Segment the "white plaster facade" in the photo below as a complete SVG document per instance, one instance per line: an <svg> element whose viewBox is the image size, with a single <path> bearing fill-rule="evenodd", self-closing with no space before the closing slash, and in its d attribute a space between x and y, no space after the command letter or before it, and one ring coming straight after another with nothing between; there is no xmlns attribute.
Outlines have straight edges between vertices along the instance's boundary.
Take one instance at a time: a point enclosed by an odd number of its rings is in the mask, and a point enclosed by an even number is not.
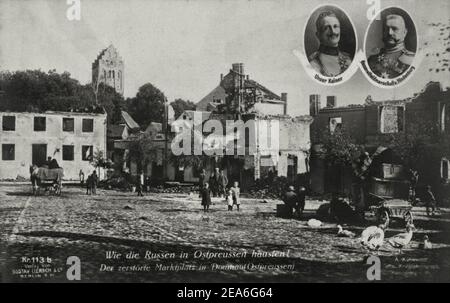
<svg viewBox="0 0 450 303"><path fill-rule="evenodd" d="M92 154L98 151L102 151L106 156L106 139L107 115L103 114L63 112L28 113L8 112L0 112L0 180L9 179L17 179L18 177L29 178L29 167L33 162L33 144L39 144L46 145L46 154L56 159L60 167L64 168L64 180L79 180L79 176L80 168L84 173L86 178L94 169L89 160L83 160L82 151L84 146L92 146ZM45 131L34 131L35 117L45 117L46 124ZM15 117L15 125L14 130L4 130L4 122L6 116ZM63 131L63 118L73 119L74 126L72 131ZM9 146L14 145L14 155L13 159L6 159L5 151L4 145ZM82 127L83 119L92 120L93 124L92 131L83 131ZM66 153L65 160L63 160L63 146L73 146L73 160L68 160L70 152ZM99 178L103 177L102 171Z"/></svg>

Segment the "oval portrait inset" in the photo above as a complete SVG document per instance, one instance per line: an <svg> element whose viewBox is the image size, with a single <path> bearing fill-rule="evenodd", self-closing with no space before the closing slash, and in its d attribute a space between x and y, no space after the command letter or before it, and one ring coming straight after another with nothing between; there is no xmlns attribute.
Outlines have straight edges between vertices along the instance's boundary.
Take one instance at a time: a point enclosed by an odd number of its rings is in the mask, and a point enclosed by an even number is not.
<svg viewBox="0 0 450 303"><path fill-rule="evenodd" d="M416 32L416 28L412 19L406 11L397 7L390 7L381 11L371 22L366 32L364 44L364 50L367 61L362 61L362 68L369 80L380 86L389 87L394 87L404 82L415 69L415 61L418 42L418 38Z"/></svg>
<svg viewBox="0 0 450 303"><path fill-rule="evenodd" d="M324 84L338 84L350 77L356 69L352 68L355 55L357 48L357 39L353 25L350 19L344 11L338 7L333 5L325 5L315 9L311 15L306 25L304 35L304 48L308 63L309 71L312 69L313 78Z"/></svg>

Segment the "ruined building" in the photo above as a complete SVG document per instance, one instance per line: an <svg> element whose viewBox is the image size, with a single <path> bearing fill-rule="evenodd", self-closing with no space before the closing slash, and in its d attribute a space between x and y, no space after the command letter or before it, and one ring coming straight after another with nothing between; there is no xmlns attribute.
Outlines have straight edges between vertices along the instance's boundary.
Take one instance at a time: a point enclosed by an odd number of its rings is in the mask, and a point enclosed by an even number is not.
<svg viewBox="0 0 450 303"><path fill-rule="evenodd" d="M287 94L283 93L279 96L267 88L255 81L245 74L244 65L241 63L234 63L228 73L224 77L221 73L219 85L197 103L196 109L200 111L211 111L233 113L258 113L268 115L287 115Z"/></svg>
<svg viewBox="0 0 450 303"><path fill-rule="evenodd" d="M255 180L266 177L270 174L287 177L291 183L295 183L300 175L306 175L309 171L309 157L310 143L309 126L313 120L310 116L290 117L287 111L287 93L278 95L256 81L252 80L245 72L243 63L235 63L225 76L221 75L219 85L197 103L197 112L201 112L202 117L209 117L198 121L205 126L211 120L223 121L223 134L216 136L207 131L203 131L203 146L207 149L214 149L214 142L223 140L222 148L236 148L240 144L245 144L245 154L234 154L234 155L215 153L204 166L208 173L212 172L214 167L222 168L230 181L239 181L243 189L251 185ZM236 121L240 120L245 123L252 121L252 131L250 127L242 129L234 128L229 130L226 126L226 121ZM184 178L193 181L197 180L195 174ZM186 120L174 122L185 124Z"/></svg>
<svg viewBox="0 0 450 303"><path fill-rule="evenodd" d="M94 62L92 64L92 84L97 85L103 83L114 88L118 94L123 95L124 91L124 63L121 57L115 47L111 43L111 45L101 51Z"/></svg>
<svg viewBox="0 0 450 303"><path fill-rule="evenodd" d="M310 110L314 115L314 121L311 126L312 152L312 158L311 165L313 190L319 193L334 191L336 187L332 183L338 178L332 178L333 174L324 162L323 155L321 151L321 138L324 132L333 132L338 128L344 128L346 133L358 144L364 147L367 152L371 153L379 146L383 146L397 150L406 144L414 144L418 146L417 151L413 156L418 159L414 162L406 158L402 161L406 169L411 167L419 172L419 186L423 188L427 185L431 185L434 191L442 197L450 193L450 164L449 136L450 128L450 89L443 90L439 82L429 82L422 91L409 98L398 100L374 101L369 98L361 105L337 106L336 102L327 102L328 107L320 108L320 98L315 95L310 98ZM341 187L350 188L352 168L349 168L347 173L341 179Z"/></svg>

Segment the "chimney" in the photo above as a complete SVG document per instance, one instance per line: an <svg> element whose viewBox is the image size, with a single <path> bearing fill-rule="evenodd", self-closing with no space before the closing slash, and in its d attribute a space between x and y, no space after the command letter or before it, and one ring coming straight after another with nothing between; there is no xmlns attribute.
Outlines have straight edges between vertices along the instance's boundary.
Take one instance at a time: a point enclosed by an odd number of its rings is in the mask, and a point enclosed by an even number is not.
<svg viewBox="0 0 450 303"><path fill-rule="evenodd" d="M287 115L287 93L281 93L281 101L284 101L284 115Z"/></svg>
<svg viewBox="0 0 450 303"><path fill-rule="evenodd" d="M233 71L242 75L244 74L244 64L242 63L233 63L232 65L232 69Z"/></svg>
<svg viewBox="0 0 450 303"><path fill-rule="evenodd" d="M327 103L326 107L329 108L335 108L337 105L336 96L327 96Z"/></svg>
<svg viewBox="0 0 450 303"><path fill-rule="evenodd" d="M311 96L310 94L310 116L314 117L319 114L320 108L321 108L320 95L316 94L312 94Z"/></svg>
<svg viewBox="0 0 450 303"><path fill-rule="evenodd" d="M220 76L220 81L224 80L223 79L223 73L221 73Z"/></svg>

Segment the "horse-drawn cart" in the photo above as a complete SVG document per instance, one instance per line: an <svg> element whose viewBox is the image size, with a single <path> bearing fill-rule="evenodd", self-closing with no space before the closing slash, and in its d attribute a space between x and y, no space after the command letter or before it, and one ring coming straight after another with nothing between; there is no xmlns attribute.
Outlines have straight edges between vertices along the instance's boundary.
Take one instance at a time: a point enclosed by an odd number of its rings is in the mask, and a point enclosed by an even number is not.
<svg viewBox="0 0 450 303"><path fill-rule="evenodd" d="M381 179L373 177L371 181L369 194L371 198L370 208L374 213L380 223L390 222L393 219L399 219L403 220L407 223L413 224L412 203L407 200L408 198L409 182L404 180Z"/></svg>
<svg viewBox="0 0 450 303"><path fill-rule="evenodd" d="M37 195L40 191L40 189L43 189L50 194L61 195L62 185L63 172L63 168L56 168L50 169L43 167L39 167L33 166L31 174L31 178L33 193L33 195Z"/></svg>

